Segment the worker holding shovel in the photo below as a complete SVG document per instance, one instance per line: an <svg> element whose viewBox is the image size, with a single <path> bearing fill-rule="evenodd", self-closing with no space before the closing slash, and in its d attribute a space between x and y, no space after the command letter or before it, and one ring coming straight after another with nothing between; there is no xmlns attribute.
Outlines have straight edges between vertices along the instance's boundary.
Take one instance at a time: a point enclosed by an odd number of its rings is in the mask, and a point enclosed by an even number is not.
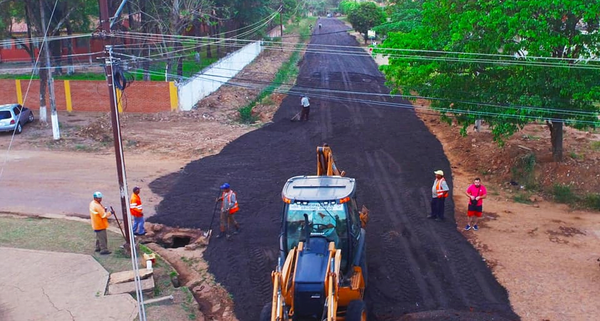
<svg viewBox="0 0 600 321"><path fill-rule="evenodd" d="M222 191L221 197L217 198L217 202L221 201L220 226L220 233L216 238L222 238L223 236L230 237L229 233L229 225L233 224L235 228L234 234L238 234L240 231L240 227L237 221L235 220L233 215L239 210L236 193L231 190L229 183L224 183L220 188Z"/></svg>

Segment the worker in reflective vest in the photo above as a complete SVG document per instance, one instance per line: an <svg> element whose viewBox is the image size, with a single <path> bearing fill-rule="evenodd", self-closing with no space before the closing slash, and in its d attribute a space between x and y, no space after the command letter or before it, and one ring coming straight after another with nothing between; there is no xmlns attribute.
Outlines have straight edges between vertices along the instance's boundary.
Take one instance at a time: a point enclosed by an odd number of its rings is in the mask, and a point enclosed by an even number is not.
<svg viewBox="0 0 600 321"><path fill-rule="evenodd" d="M229 230L230 225L233 225L235 228L233 234L238 234L240 231L240 227L238 223L234 218L234 214L239 210L236 193L231 190L229 183L224 183L221 187L222 193L221 197L218 198L217 201L222 201L220 217L220 233L216 238L220 238L224 236L230 237Z"/></svg>
<svg viewBox="0 0 600 321"><path fill-rule="evenodd" d="M133 229L133 233L137 236L141 236L146 234L144 226L144 222L143 209L141 199L139 195L140 191L140 187L137 186L133 188L133 193L130 200L130 212L134 220Z"/></svg>
<svg viewBox="0 0 600 321"><path fill-rule="evenodd" d="M441 170L436 170L434 173L436 177L432 189L431 214L427 218L431 219L435 219L437 221L445 221L444 213L445 201L449 194L449 188L446 181L444 177L444 172Z"/></svg>

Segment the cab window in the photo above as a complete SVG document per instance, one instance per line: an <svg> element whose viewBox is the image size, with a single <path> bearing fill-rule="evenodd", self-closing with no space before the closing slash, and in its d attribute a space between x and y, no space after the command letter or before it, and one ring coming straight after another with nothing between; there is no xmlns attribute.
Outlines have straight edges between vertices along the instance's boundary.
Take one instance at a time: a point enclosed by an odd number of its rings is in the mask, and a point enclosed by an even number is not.
<svg viewBox="0 0 600 321"><path fill-rule="evenodd" d="M337 248L342 250L343 261L341 265L346 266L346 258L348 254L348 230L347 203L342 204L338 204L334 201L322 201L320 202L298 202L287 205L286 224L287 251L297 246L300 241L304 241L306 233L305 226L305 213L308 217L309 225L309 232L311 237L319 236L327 238L330 242L334 242Z"/></svg>

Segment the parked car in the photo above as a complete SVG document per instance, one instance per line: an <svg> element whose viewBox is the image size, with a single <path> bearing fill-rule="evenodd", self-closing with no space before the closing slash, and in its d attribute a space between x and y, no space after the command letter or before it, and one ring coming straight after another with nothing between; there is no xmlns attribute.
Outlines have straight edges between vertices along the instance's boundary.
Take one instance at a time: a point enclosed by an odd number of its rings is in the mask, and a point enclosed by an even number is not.
<svg viewBox="0 0 600 321"><path fill-rule="evenodd" d="M18 134L20 134L24 125L34 121L34 115L30 109L19 104L8 104L6 105L0 105L0 131L14 131Z"/></svg>

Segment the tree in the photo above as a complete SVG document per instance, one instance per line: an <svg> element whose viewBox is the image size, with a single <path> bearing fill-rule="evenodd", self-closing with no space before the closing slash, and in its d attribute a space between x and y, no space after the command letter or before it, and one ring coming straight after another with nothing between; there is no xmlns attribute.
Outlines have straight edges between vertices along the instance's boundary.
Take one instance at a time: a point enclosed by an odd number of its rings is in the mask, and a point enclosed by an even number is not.
<svg viewBox="0 0 600 321"><path fill-rule="evenodd" d="M338 6L338 10L343 14L348 15L352 10L356 9L359 5L359 3L355 1L351 0L343 0L345 1L341 1Z"/></svg>
<svg viewBox="0 0 600 321"><path fill-rule="evenodd" d="M554 161L561 161L563 154L562 139L563 123L580 128L597 126L600 97L600 64L587 60L600 56L599 42L600 2L584 0L559 1L549 0L526 1L522 0L488 1L448 0L426 0L423 5L423 24L409 33L391 33L383 47L420 50L415 53L390 51L390 65L382 68L389 82L397 92L408 94L415 92L422 96L433 97L431 106L441 112L444 118L451 114L463 127L463 131L477 119L485 119L490 125L495 139L500 143L528 123L534 121L545 121L550 131Z"/></svg>
<svg viewBox="0 0 600 321"><path fill-rule="evenodd" d="M364 35L365 44L367 43L368 37L368 30L369 30L383 22L385 18L384 12L373 2L362 2L359 6L349 12L348 17L348 21L352 24L353 28Z"/></svg>
<svg viewBox="0 0 600 321"><path fill-rule="evenodd" d="M382 35L386 35L391 32L400 32L407 33L417 28L421 25L423 0L398 0L386 8L389 18L390 16L389 22L386 22L373 28L373 30Z"/></svg>

